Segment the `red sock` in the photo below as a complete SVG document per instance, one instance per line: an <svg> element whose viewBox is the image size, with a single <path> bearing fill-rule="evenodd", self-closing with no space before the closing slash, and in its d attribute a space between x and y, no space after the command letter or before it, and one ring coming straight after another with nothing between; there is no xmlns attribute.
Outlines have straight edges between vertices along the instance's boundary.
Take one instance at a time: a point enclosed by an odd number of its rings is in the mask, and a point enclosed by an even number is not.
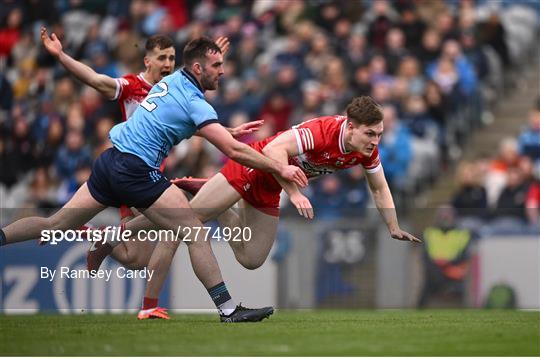
<svg viewBox="0 0 540 358"><path fill-rule="evenodd" d="M158 303L158 299L156 298L152 298L144 297L143 301L143 305L142 309L145 310L149 309L156 308Z"/></svg>
<svg viewBox="0 0 540 358"><path fill-rule="evenodd" d="M120 210L120 216L121 220L127 217L130 217L135 216L131 209L125 205L121 205Z"/></svg>

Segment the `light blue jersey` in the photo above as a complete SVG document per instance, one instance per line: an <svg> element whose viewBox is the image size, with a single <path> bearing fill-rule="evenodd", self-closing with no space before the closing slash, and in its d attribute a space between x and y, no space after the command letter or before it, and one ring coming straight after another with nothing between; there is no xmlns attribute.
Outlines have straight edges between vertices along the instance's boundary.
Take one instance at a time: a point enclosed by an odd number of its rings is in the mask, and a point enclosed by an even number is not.
<svg viewBox="0 0 540 358"><path fill-rule="evenodd" d="M114 146L121 152L133 154L141 158L152 168L159 168L163 160L168 154L172 147L185 139L189 138L199 129L208 124L218 122L216 110L205 100L202 89L193 75L184 69L175 72L164 78L151 89L148 95L128 120L113 127L109 133L109 137Z"/></svg>

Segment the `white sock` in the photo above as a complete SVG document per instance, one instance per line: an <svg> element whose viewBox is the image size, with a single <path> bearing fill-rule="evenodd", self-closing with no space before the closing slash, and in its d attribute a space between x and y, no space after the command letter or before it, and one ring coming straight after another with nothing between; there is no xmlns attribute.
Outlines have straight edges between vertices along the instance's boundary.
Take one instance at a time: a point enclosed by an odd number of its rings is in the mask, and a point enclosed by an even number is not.
<svg viewBox="0 0 540 358"><path fill-rule="evenodd" d="M236 304L232 298L224 303L218 306L218 309L222 315L228 316L234 312L236 308Z"/></svg>

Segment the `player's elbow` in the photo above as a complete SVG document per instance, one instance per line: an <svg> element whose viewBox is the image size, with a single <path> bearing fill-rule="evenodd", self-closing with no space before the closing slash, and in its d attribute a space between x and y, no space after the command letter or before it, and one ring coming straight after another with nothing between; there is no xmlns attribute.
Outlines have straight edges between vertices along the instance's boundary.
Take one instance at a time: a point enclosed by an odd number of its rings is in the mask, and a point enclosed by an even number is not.
<svg viewBox="0 0 540 358"><path fill-rule="evenodd" d="M267 157L277 160L278 160L284 156L286 156L286 153L277 148L274 147L270 145L266 145L262 150L262 154L266 156Z"/></svg>
<svg viewBox="0 0 540 358"><path fill-rule="evenodd" d="M272 148L268 145L266 146L262 149L262 154L268 157L271 157L273 152Z"/></svg>

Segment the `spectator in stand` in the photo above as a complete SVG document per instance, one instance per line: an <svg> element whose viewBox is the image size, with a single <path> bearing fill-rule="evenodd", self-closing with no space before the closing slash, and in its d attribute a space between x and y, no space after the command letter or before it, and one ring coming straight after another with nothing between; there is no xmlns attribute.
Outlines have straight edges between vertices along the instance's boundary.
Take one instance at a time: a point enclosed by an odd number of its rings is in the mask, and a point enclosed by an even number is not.
<svg viewBox="0 0 540 358"><path fill-rule="evenodd" d="M518 141L519 153L530 158L535 162L540 162L540 98L536 107L529 112L529 124L528 128L523 131L520 135Z"/></svg>
<svg viewBox="0 0 540 358"><path fill-rule="evenodd" d="M18 180L17 175L17 168L18 164L14 155L12 151L8 148L9 144L7 138L0 134L0 187L5 187L9 188L15 184Z"/></svg>
<svg viewBox="0 0 540 358"><path fill-rule="evenodd" d="M487 194L485 189L482 185L483 180L482 173L474 162L462 161L458 166L456 174L456 181L458 185L458 190L454 195L452 201L452 206L460 218L471 217L479 219L485 219L487 216Z"/></svg>
<svg viewBox="0 0 540 358"><path fill-rule="evenodd" d="M103 116L96 120L94 129L95 133L95 140L92 147L95 148L92 157L97 158L103 151L112 146L112 145L109 139L109 132L115 124L115 121L111 117Z"/></svg>
<svg viewBox="0 0 540 358"><path fill-rule="evenodd" d="M525 221L525 200L528 189L528 185L524 180L524 176L521 167L515 167L508 169L506 185L503 189L497 201L497 204L494 213L495 218L499 219L504 218L513 218L523 222Z"/></svg>
<svg viewBox="0 0 540 358"><path fill-rule="evenodd" d="M364 66L368 63L370 58L372 54L368 45L366 39L364 35L360 33L353 33L349 39L342 58L344 58L347 63L348 68L351 70L360 66Z"/></svg>
<svg viewBox="0 0 540 358"><path fill-rule="evenodd" d="M242 37L239 44L238 48L227 57L227 61L233 61L237 64L240 69L249 69L255 61L258 56L261 52L260 46L258 43L256 33L245 33Z"/></svg>
<svg viewBox="0 0 540 358"><path fill-rule="evenodd" d="M437 124L430 115L427 109L427 106L423 97L412 95L407 98L404 104L402 119L404 124L406 124L413 135L419 138L432 142L435 144L440 143L443 139L440 134L440 130Z"/></svg>
<svg viewBox="0 0 540 358"><path fill-rule="evenodd" d="M402 12L401 17L401 21L399 25L405 36L405 41L407 48L413 51L418 50L420 46L420 42L424 33L426 29L426 24L419 16L415 5L412 4L405 7Z"/></svg>
<svg viewBox="0 0 540 358"><path fill-rule="evenodd" d="M357 68L354 72L354 76L352 80L351 88L355 96L361 96L370 94L372 90L372 85L370 79L371 76L369 66L364 65Z"/></svg>
<svg viewBox="0 0 540 358"><path fill-rule="evenodd" d="M13 90L5 75L3 71L0 71L0 132L4 125L4 123L13 104Z"/></svg>
<svg viewBox="0 0 540 358"><path fill-rule="evenodd" d="M487 193L489 207L495 207L500 194L507 183L507 179L510 169L517 168L520 166L521 157L518 151L517 141L511 137L507 137L502 140L499 146L499 152L497 157L491 161L486 177L485 185Z"/></svg>
<svg viewBox="0 0 540 358"><path fill-rule="evenodd" d="M27 196L24 200L25 205L33 206L34 205L38 208L49 208L56 207L58 204L56 200L55 187L52 182L50 175L46 167L38 167L34 173Z"/></svg>
<svg viewBox="0 0 540 358"><path fill-rule="evenodd" d="M322 32L319 32L312 36L311 47L309 51L305 57L304 61L307 67L311 74L320 78L323 73L324 69L327 64L333 57L328 37Z"/></svg>
<svg viewBox="0 0 540 358"><path fill-rule="evenodd" d="M427 71L428 75L437 82L439 80L441 87L448 89L444 92L448 92L457 83L459 90L459 96L466 97L472 95L478 88L477 77L474 68L463 54L459 42L452 39L444 42L441 55L437 61L428 66Z"/></svg>
<svg viewBox="0 0 540 358"><path fill-rule="evenodd" d="M303 87L302 104L297 106L291 117L292 121L290 123L294 125L309 119L318 117L322 112L322 100L323 96L320 83L314 81L306 82Z"/></svg>
<svg viewBox="0 0 540 358"><path fill-rule="evenodd" d="M340 217L343 209L346 204L346 193L344 190L340 190L341 186L341 181L339 176L335 175L325 175L312 186L314 186L313 190L314 194L309 197L317 217L321 220L328 219L335 219Z"/></svg>
<svg viewBox="0 0 540 358"><path fill-rule="evenodd" d="M368 33L367 35L368 41L372 46L381 51L385 48L387 34L397 21L398 19L398 15L387 0L372 1L372 7L366 15L364 19L368 24Z"/></svg>
<svg viewBox="0 0 540 358"><path fill-rule="evenodd" d="M285 97L281 92L275 90L271 92L262 108L261 112L258 119L263 120L270 125L271 125L275 132L282 131L290 127L290 121L293 109L293 104L292 100Z"/></svg>
<svg viewBox="0 0 540 358"><path fill-rule="evenodd" d="M422 36L422 40L421 45L416 51L416 56L422 64L423 67L425 67L432 63L439 57L441 48L441 39L439 34L436 30L432 29L427 29Z"/></svg>
<svg viewBox="0 0 540 358"><path fill-rule="evenodd" d="M341 187L345 193L345 201L344 205L346 210L343 214L349 214L354 216L363 214L370 199L367 186L364 170L359 166L355 166L343 171L340 171L336 174L340 177Z"/></svg>
<svg viewBox="0 0 540 358"><path fill-rule="evenodd" d="M511 64L510 55L506 40L507 36L505 28L502 23L501 19L497 13L493 11L490 15L487 21L480 24L480 42L491 46L497 53L505 68L508 69Z"/></svg>
<svg viewBox="0 0 540 358"><path fill-rule="evenodd" d="M385 57L380 53L373 55L370 61L369 66L371 78L370 79L372 84L379 82L387 82L390 86L393 78L388 72L387 62Z"/></svg>
<svg viewBox="0 0 540 358"><path fill-rule="evenodd" d="M72 177L78 169L85 165L89 165L92 161L91 156L87 147L85 147L85 141L81 131L72 130L67 133L64 144L59 149L55 162L55 166L59 178L64 179L68 179Z"/></svg>
<svg viewBox="0 0 540 358"><path fill-rule="evenodd" d="M236 112L244 110L243 101L243 90L241 82L237 79L230 78L224 85L223 96L221 100L216 100L214 106L214 107L219 115L220 122L225 126L229 126L230 120L232 115Z"/></svg>
<svg viewBox="0 0 540 358"><path fill-rule="evenodd" d="M533 180L529 187L525 200L526 215L528 223L536 226L540 225L540 162L537 162L534 168L533 173Z"/></svg>
<svg viewBox="0 0 540 358"><path fill-rule="evenodd" d="M5 19L0 18L0 60L5 59L9 57L13 48L17 43L21 36L21 29L23 21L23 13L21 7L12 7Z"/></svg>
<svg viewBox="0 0 540 358"><path fill-rule="evenodd" d="M408 177L408 171L409 165L412 159L411 138L409 130L403 125L397 117L397 113L395 107L388 105L383 105L384 123L384 128L385 132L378 146L380 156L382 164L385 169L385 174L391 188L396 190L403 189L407 183Z"/></svg>
<svg viewBox="0 0 540 358"><path fill-rule="evenodd" d="M296 70L294 66L289 64L279 67L276 74L276 81L274 86L274 90L279 92L286 98L293 101L296 99L301 98L301 92L299 79ZM331 61L329 61L325 69L331 66ZM346 99L349 100L350 98Z"/></svg>
<svg viewBox="0 0 540 358"><path fill-rule="evenodd" d="M386 59L389 74L395 75L400 64L403 59L411 53L405 46L405 36L402 30L398 27L394 27L388 31L386 39L386 46L384 52L384 56Z"/></svg>
<svg viewBox="0 0 540 358"><path fill-rule="evenodd" d="M476 40L475 35L472 31L462 32L460 39L460 42L463 48L463 53L469 62L473 65L479 80L482 81L487 77L489 73L489 69L488 60L485 53L482 48L478 44Z"/></svg>
<svg viewBox="0 0 540 358"><path fill-rule="evenodd" d="M444 96L445 101L449 104L451 111L457 111L461 98L459 94L459 75L453 62L448 59L440 59L432 69L432 71L428 74L431 80L440 88L441 92Z"/></svg>
<svg viewBox="0 0 540 358"><path fill-rule="evenodd" d="M29 123L29 109L23 103L19 103L14 106L12 112L13 126L12 130L11 141L8 141L8 151L13 158L16 166L15 171L17 177L19 177L31 170L36 165L34 145L34 141L31 135Z"/></svg>
<svg viewBox="0 0 540 358"><path fill-rule="evenodd" d="M335 56L328 62L324 72L323 80L324 94L324 99L322 109L322 114L327 115L331 115L339 112L346 107L353 95L352 91L350 90L348 81L345 75L346 71L344 70L343 61Z"/></svg>
<svg viewBox="0 0 540 358"><path fill-rule="evenodd" d="M437 83L431 80L427 80L425 84L426 85L425 90L424 96L431 119L432 118L438 123L440 127L446 127L446 117L449 110L449 106L440 88Z"/></svg>
<svg viewBox="0 0 540 358"><path fill-rule="evenodd" d="M449 40L455 40L459 37L458 32L457 25L454 17L450 10L446 10L448 11L443 11L437 14L435 22L433 25L441 37L443 43Z"/></svg>
<svg viewBox="0 0 540 358"><path fill-rule="evenodd" d="M396 75L396 80L402 80L406 81L407 91L408 94L421 96L425 91L425 80L421 72L420 68L420 64L416 58L412 56L406 56L400 61Z"/></svg>
<svg viewBox="0 0 540 358"><path fill-rule="evenodd" d="M60 117L53 117L48 123L48 127L46 131L46 136L43 142L37 144L36 149L36 159L39 164L43 166L47 166L51 165L54 161L56 157L58 150L63 143L64 135L64 125Z"/></svg>

